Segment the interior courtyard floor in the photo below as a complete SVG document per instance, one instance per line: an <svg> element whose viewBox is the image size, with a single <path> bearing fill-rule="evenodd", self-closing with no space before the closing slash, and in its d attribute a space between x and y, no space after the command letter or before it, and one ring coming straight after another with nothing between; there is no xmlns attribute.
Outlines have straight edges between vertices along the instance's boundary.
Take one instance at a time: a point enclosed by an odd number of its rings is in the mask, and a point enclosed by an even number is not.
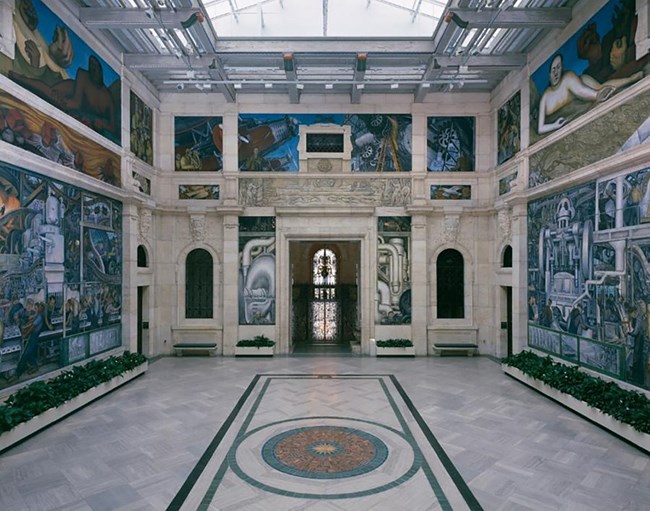
<svg viewBox="0 0 650 511"><path fill-rule="evenodd" d="M212 446L216 457L220 448L231 449L239 418L263 424L253 431L262 431L267 424L278 424L295 412L308 417L306 402L320 403L344 418L354 411L362 417L357 422L379 430L378 423L390 420L382 399L387 398L395 412L404 412L404 425L411 427L423 455L422 464L436 464L426 458L429 446L440 445L466 487L470 497L459 507L451 499L447 509L613 511L646 510L650 499L650 457L502 373L498 364L486 357L425 357L409 359L317 355L313 356L276 356L272 358L165 357L151 363L146 374L0 455L0 507L1 511L96 510L108 511L186 509L177 495L200 482L192 479ZM382 492L371 491L348 498L310 498L296 494L272 495L262 485L231 474L220 474L210 502L195 509L388 510L446 509L426 492L424 482L415 476ZM305 480L304 484L326 494L348 485L374 487L392 470L399 470L400 461L392 458L404 436L394 435L395 441L387 440L388 459L373 470L353 474L351 479ZM248 474L258 471L254 479L269 477L268 458L250 456L238 460ZM435 439L424 438L415 425L419 416ZM295 423L299 434L314 432L306 422ZM296 474L276 477L278 487ZM335 419L328 419L331 427L345 430ZM381 432L360 439L357 445L379 436ZM383 398L371 394L380 387L386 391ZM274 508L266 498L283 499Z"/></svg>

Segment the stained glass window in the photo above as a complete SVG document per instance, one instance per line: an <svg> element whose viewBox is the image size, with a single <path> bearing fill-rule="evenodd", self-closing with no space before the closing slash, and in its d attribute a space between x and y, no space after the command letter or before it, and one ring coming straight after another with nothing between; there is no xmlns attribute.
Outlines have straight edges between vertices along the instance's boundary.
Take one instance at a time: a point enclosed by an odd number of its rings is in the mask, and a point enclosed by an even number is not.
<svg viewBox="0 0 650 511"><path fill-rule="evenodd" d="M313 293L311 305L312 327L312 337L314 342L331 343L337 342L339 336L340 316L340 307L337 294L337 260L336 255L332 250L324 248L317 251L314 255L312 262L312 275Z"/></svg>

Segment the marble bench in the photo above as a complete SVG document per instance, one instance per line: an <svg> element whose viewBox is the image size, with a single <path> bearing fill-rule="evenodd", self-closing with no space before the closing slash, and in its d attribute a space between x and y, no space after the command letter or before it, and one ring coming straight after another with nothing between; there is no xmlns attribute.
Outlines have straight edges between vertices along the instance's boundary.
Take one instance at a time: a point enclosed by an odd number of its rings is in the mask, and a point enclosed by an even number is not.
<svg viewBox="0 0 650 511"><path fill-rule="evenodd" d="M468 356L473 356L478 348L478 344L466 343L433 343L432 347L436 355L441 356L443 352L464 352Z"/></svg>
<svg viewBox="0 0 650 511"><path fill-rule="evenodd" d="M177 356L182 356L184 352L206 352L210 356L214 356L217 348L217 343L189 342L184 343L177 343L173 345L175 351Z"/></svg>

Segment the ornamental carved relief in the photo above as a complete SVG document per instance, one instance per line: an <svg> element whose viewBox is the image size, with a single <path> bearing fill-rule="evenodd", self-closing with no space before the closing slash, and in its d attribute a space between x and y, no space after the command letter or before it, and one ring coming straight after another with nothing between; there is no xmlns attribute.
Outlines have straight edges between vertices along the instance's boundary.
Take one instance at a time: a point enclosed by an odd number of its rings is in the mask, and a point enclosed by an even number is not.
<svg viewBox="0 0 650 511"><path fill-rule="evenodd" d="M451 215L447 214L444 218L443 223L443 230L442 237L444 242L449 243L456 241L458 237L460 230L460 215Z"/></svg>
<svg viewBox="0 0 650 511"><path fill-rule="evenodd" d="M502 209L498 211L497 218L498 227L502 240L510 240L511 236L511 222L510 211L507 209Z"/></svg>
<svg viewBox="0 0 650 511"><path fill-rule="evenodd" d="M152 216L152 212L148 209L139 209L139 237L141 241L147 240L151 240Z"/></svg>
<svg viewBox="0 0 650 511"><path fill-rule="evenodd" d="M206 220L205 215L190 215L190 229L193 241L198 242L205 240L206 232Z"/></svg>

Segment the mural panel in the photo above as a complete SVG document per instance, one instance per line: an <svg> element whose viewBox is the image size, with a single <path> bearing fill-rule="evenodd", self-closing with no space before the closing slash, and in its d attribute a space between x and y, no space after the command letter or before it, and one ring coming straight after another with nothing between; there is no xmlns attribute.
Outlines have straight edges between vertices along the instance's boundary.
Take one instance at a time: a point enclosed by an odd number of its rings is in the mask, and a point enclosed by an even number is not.
<svg viewBox="0 0 650 511"><path fill-rule="evenodd" d="M3 141L42 157L80 172L115 186L121 186L120 161L119 156L60 122L42 113L4 91L0 90L0 135Z"/></svg>
<svg viewBox="0 0 650 511"><path fill-rule="evenodd" d="M153 111L135 94L131 90L130 97L130 113L131 117L130 128L130 149L138 158L149 165L153 165Z"/></svg>
<svg viewBox="0 0 650 511"><path fill-rule="evenodd" d="M647 72L647 66L650 62L650 53L637 59L635 40L637 25L635 0L611 0L576 32L561 48L531 75L530 86L531 93L530 102L530 144L534 143L550 133L560 128L619 91L640 80Z"/></svg>
<svg viewBox="0 0 650 511"><path fill-rule="evenodd" d="M411 217L378 217L377 290L375 314L375 323L386 325L411 324L411 298L410 255L411 223Z"/></svg>
<svg viewBox="0 0 650 511"><path fill-rule="evenodd" d="M384 114L295 114L290 115L276 114L241 114L239 118L239 169L243 171L266 171L299 172L299 129L300 125L329 124L338 126L349 125L351 129L352 152L351 165L353 172L390 172L411 170L412 148L412 115Z"/></svg>
<svg viewBox="0 0 650 511"><path fill-rule="evenodd" d="M517 175L518 177L518 171L508 175L500 179L499 180L499 189L498 194L499 196L508 193L512 191L516 183Z"/></svg>
<svg viewBox="0 0 650 511"><path fill-rule="evenodd" d="M276 287L275 268L275 217L239 217L239 251L241 264L239 274L239 325L255 324L264 325L275 325L275 291Z"/></svg>
<svg viewBox="0 0 650 511"><path fill-rule="evenodd" d="M650 387L648 328L650 293L650 240L642 223L647 207L644 197L647 193L649 168L622 176L580 186L531 202L528 207L528 289L529 345L642 387ZM613 231L627 230L626 236L612 236Z"/></svg>
<svg viewBox="0 0 650 511"><path fill-rule="evenodd" d="M220 185L179 185L179 199L184 200L218 200L220 193Z"/></svg>
<svg viewBox="0 0 650 511"><path fill-rule="evenodd" d="M471 200L471 185L430 185L430 199L435 200Z"/></svg>
<svg viewBox="0 0 650 511"><path fill-rule="evenodd" d="M74 361L81 360L97 351L89 348L90 334L110 329L112 333L100 335L113 341L105 349L119 346L121 341L122 259L122 206L118 202L4 163L0 163L0 290L0 388L47 373Z"/></svg>
<svg viewBox="0 0 650 511"><path fill-rule="evenodd" d="M221 171L223 167L223 146L222 117L174 117L175 133L175 171Z"/></svg>
<svg viewBox="0 0 650 511"><path fill-rule="evenodd" d="M641 144L647 143L650 133L650 91L646 91L566 136L557 142L534 153L529 160L529 187L534 187L570 173Z"/></svg>
<svg viewBox="0 0 650 511"><path fill-rule="evenodd" d="M462 171L475 171L475 117L427 117L427 170L433 172Z"/></svg>
<svg viewBox="0 0 650 511"><path fill-rule="evenodd" d="M121 146L121 83L119 75L102 59L73 31L40 0L16 0L16 8L14 12L14 27L16 36L15 57L13 61L4 54L0 54L0 72L20 85L117 144Z"/></svg>
<svg viewBox="0 0 650 511"><path fill-rule="evenodd" d="M151 180L145 176L142 175L134 171L132 171L133 184L136 191L143 193L147 195L151 195Z"/></svg>
<svg viewBox="0 0 650 511"><path fill-rule="evenodd" d="M520 149L521 102L521 95L519 91L499 108L497 116L497 139L498 143L497 152L497 165L501 164L513 157Z"/></svg>

